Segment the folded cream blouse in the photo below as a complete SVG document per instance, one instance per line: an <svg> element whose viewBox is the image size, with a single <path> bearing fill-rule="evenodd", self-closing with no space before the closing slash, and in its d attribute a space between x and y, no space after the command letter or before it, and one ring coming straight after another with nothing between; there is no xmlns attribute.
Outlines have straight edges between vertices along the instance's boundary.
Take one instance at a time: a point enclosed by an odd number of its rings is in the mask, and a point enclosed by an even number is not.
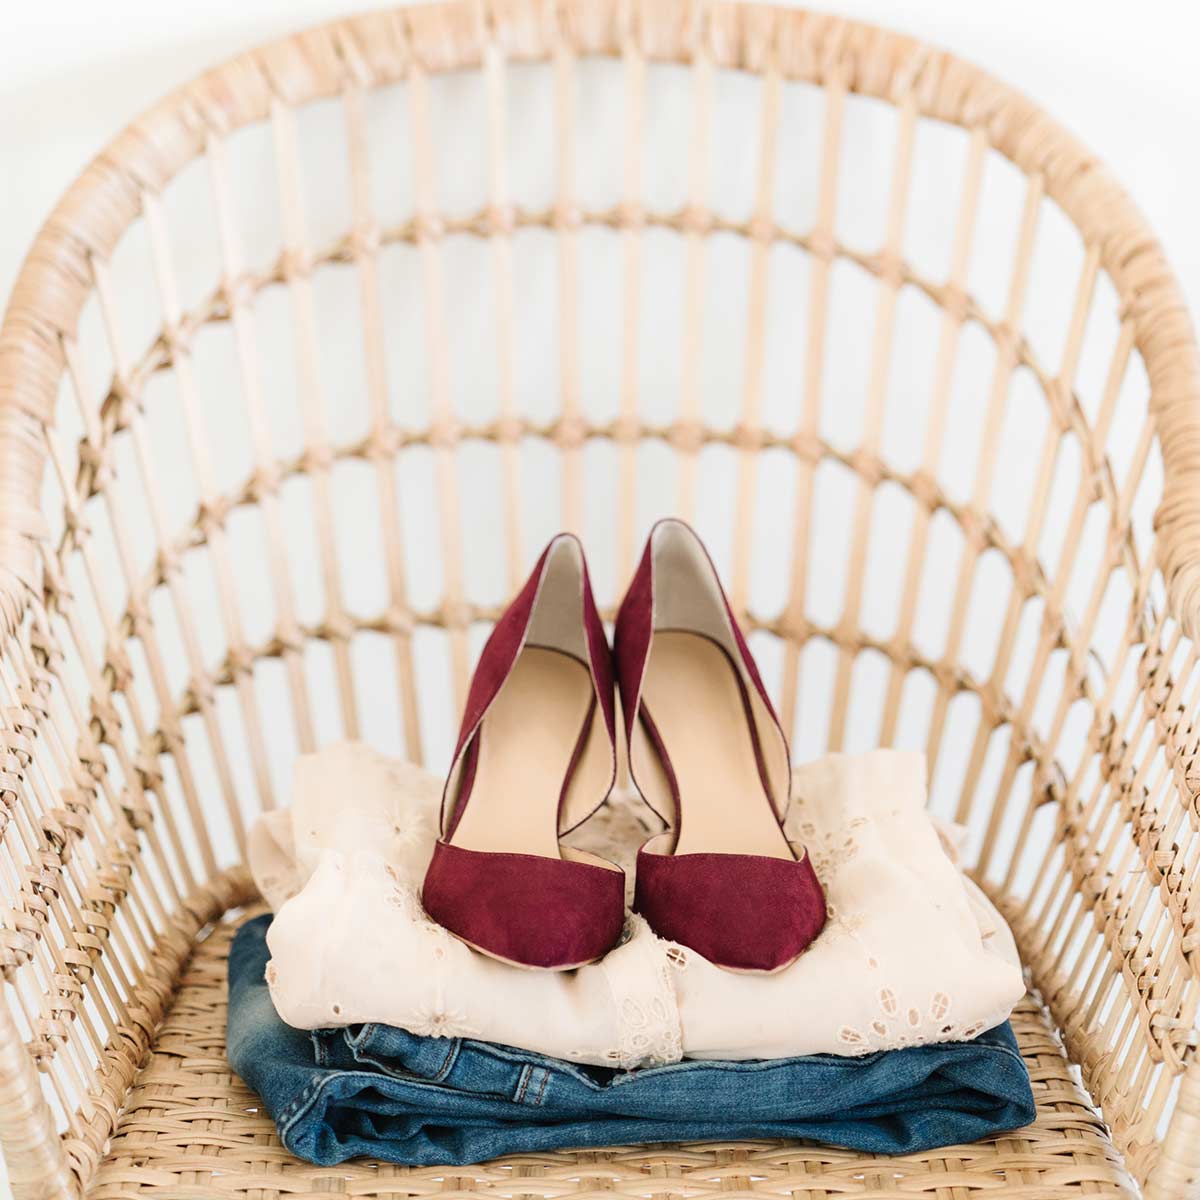
<svg viewBox="0 0 1200 1200"><path fill-rule="evenodd" d="M774 975L733 974L714 967L690 950L657 938L637 915L629 915L624 941L600 962L561 974L521 969L478 954L431 922L422 912L418 892L436 835L441 781L416 766L384 757L360 744L340 743L299 759L292 807L262 816L250 834L249 861L256 883L274 911L267 978L280 1017L301 1029L380 1021L426 1035L475 1037L587 1064L626 1067L694 1058L741 1059L824 1053L852 1055L922 1043L966 1039L1005 1020L1025 989L1012 935L994 907L956 868L925 806L925 762L920 754L886 750L824 758L795 770L787 833L807 846L827 894L830 921L807 953ZM647 835L634 800L617 795L580 833L579 844L631 867L638 843Z"/></svg>

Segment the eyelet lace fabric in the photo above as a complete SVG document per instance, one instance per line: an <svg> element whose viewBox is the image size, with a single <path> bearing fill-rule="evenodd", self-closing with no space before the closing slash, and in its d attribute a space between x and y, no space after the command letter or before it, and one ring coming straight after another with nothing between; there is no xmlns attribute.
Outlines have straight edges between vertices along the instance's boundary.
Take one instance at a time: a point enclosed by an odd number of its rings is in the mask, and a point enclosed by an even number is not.
<svg viewBox="0 0 1200 1200"><path fill-rule="evenodd" d="M290 808L263 815L250 833L250 869L275 915L267 940L272 957L266 978L281 1018L302 1029L381 1021L424 1036L481 1038L585 1064L630 1069L689 1057L731 1060L822 1053L853 1056L910 1045L964 1039L1005 1020L1025 988L1012 936L994 908L952 862L953 831L936 827L925 809L923 757L892 750L825 758L795 770L787 834L808 851L826 890L830 918L824 932L798 961L774 976L748 976L722 971L691 951L656 938L640 917L630 914L622 943L601 961L570 972L528 971L478 954L431 921L420 907L419 890L436 835L441 781L413 765L391 760L359 744L341 743L300 759ZM637 845L650 831L639 803L618 795L570 841L623 864L630 884Z"/></svg>
<svg viewBox="0 0 1200 1200"><path fill-rule="evenodd" d="M679 948L656 938L640 916L630 914L622 945L632 947L635 953L626 955L610 954L599 965L604 974L618 1019L619 1043L606 1052L606 1064L623 1069L675 1062L683 1057L680 1017L671 968Z"/></svg>

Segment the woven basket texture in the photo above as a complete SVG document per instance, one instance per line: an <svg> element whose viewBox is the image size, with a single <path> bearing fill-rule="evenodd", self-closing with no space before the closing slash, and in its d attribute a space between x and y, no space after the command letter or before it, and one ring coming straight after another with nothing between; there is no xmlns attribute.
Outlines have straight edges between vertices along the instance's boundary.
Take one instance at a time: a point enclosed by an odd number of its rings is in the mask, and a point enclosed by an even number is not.
<svg viewBox="0 0 1200 1200"><path fill-rule="evenodd" d="M31 248L0 333L0 1138L19 1197L285 1198L300 1195L703 1196L1022 1198L1116 1195L1175 1200L1200 1194L1200 1064L1197 1060L1200 821L1200 358L1180 292L1153 233L1101 164L1036 105L976 68L901 35L801 10L683 0L457 0L354 17L248 53L186 85L115 138L64 197ZM286 802L296 754L351 736L442 770L480 641L545 540L562 527L582 534L605 615L610 618L652 519L671 511L692 519L712 549L800 758L885 744L927 752L933 811L966 826L966 865L1014 927L1031 990L1013 1019L1039 1101L1037 1124L1005 1137L891 1160L794 1143L728 1143L526 1155L465 1169L313 1168L292 1158L223 1056L224 960L231 932L258 901L243 866L246 831L260 811Z"/></svg>

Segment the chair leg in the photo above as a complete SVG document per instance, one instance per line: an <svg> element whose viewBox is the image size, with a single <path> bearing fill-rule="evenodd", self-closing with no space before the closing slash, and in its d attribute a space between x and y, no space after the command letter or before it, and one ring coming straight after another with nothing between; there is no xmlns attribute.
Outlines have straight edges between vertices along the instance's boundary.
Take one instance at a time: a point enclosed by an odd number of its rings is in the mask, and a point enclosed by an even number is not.
<svg viewBox="0 0 1200 1200"><path fill-rule="evenodd" d="M1200 1059L1193 1059L1184 1075L1176 1107L1163 1143L1159 1160L1148 1178L1144 1191L1145 1200L1196 1200L1200 1195Z"/></svg>
<svg viewBox="0 0 1200 1200"><path fill-rule="evenodd" d="M67 1167L61 1139L56 1132L53 1118L42 1091L38 1073L17 1030L7 999L0 995L0 1129L3 1133L1 1145L14 1200L75 1200L78 1194L76 1183Z"/></svg>

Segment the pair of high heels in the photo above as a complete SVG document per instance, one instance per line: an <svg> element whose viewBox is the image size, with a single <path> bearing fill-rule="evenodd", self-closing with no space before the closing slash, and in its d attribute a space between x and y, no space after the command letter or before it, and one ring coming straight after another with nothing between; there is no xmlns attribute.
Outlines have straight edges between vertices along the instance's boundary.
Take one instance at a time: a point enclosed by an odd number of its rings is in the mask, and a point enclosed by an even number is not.
<svg viewBox="0 0 1200 1200"><path fill-rule="evenodd" d="M581 543L564 533L551 540L527 582L494 627L474 672L442 805L441 830L421 893L427 914L463 941L494 958L527 967L568 970L601 958L620 941L624 923L624 872L616 865L560 841L604 804L616 780L618 739L614 692L620 695L631 781L669 830L648 840L638 851L634 906L655 932L732 971L772 972L793 962L821 930L826 912L824 896L806 851L789 843L782 826L789 795L790 761L786 739L710 558L697 535L683 522L670 518L656 524L617 615L611 651L597 610Z"/></svg>

